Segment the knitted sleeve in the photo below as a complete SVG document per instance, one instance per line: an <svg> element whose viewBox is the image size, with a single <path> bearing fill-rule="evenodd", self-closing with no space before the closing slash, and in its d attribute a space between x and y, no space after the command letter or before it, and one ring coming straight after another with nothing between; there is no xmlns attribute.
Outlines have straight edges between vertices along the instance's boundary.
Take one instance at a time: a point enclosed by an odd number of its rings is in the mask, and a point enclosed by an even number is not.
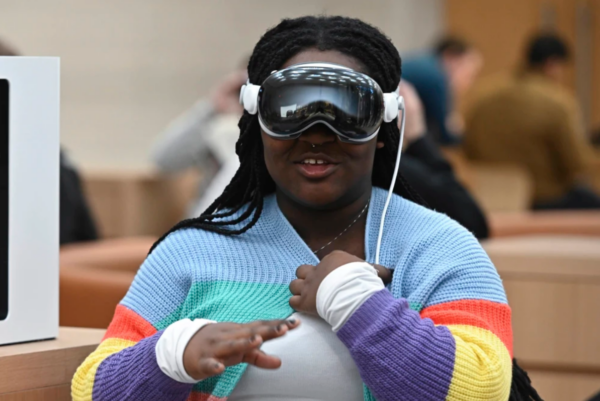
<svg viewBox="0 0 600 401"><path fill-rule="evenodd" d="M156 361L155 346L164 328L177 319L178 308L185 298L189 287L189 281L177 262L176 247L168 246L172 242L168 239L148 257L141 267L127 295L117 307L112 321L100 345L79 367L72 381L72 397L74 401L134 400L186 400L192 389L192 384L179 383L163 373Z"/></svg>
<svg viewBox="0 0 600 401"><path fill-rule="evenodd" d="M499 276L486 254L475 239L461 227L452 225L413 246L401 263L407 265L394 274L391 292L385 289L374 294L356 311L339 331L338 336L348 347L367 387L377 400L491 400L506 401L509 397L512 374L512 333L509 308Z"/></svg>

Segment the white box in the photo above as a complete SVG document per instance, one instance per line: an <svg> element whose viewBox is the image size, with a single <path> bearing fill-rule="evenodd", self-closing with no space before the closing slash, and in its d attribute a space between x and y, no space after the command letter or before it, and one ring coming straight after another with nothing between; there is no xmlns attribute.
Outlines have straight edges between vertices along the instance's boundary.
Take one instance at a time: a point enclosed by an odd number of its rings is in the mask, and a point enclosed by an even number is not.
<svg viewBox="0 0 600 401"><path fill-rule="evenodd" d="M4 196L0 202L0 231L0 273L5 279L8 272L8 290L0 278L0 297L8 301L7 313L2 313L2 300L0 300L0 345L21 342L55 338L58 334L59 314L59 156L60 62L58 58L12 57L0 57L0 76L5 88L8 80L8 153L6 149L6 129L0 126L0 195ZM5 187L8 175L8 195ZM0 109L0 125L3 116Z"/></svg>

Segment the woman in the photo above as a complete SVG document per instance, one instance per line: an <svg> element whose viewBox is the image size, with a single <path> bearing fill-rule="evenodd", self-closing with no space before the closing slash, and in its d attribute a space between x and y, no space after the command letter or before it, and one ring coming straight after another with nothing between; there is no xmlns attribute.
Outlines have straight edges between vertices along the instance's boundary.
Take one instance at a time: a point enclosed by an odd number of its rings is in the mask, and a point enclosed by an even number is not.
<svg viewBox="0 0 600 401"><path fill-rule="evenodd" d="M392 43L378 30L358 20L341 17L307 17L283 21L259 39L248 66L249 82L262 86L258 110L247 87L243 95L246 111L240 122L241 135L236 147L241 166L228 188L202 216L179 223L153 247L124 300L120 303L103 342L78 370L73 381L74 400L272 400L297 399L322 400L441 400L446 399L507 400L511 389L511 318L502 284L493 266L473 236L453 220L413 203L419 199L406 185L400 185L389 206L381 247L377 246L380 220L399 147L398 113L380 110L399 85L401 61ZM369 111L362 121L343 111L357 103L337 104L325 95L333 86L363 96L354 112ZM340 84L324 84L317 95L308 82L310 68L322 71L313 78L326 83L328 74ZM343 116L317 124L310 123L310 113ZM307 89L308 103L285 102ZM299 76L305 84L294 84ZM368 102L370 92L377 101Z"/></svg>

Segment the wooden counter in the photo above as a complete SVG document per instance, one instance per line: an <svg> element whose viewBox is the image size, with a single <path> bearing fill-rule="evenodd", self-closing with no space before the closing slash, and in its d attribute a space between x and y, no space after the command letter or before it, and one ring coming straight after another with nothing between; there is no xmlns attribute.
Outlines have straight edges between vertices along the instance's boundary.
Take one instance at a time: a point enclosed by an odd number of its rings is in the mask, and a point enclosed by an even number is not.
<svg viewBox="0 0 600 401"><path fill-rule="evenodd" d="M99 344L104 334L104 330L61 327L59 333L59 338L51 340L4 346L0 346L0 401L71 401L70 390L71 380L77 368L83 361Z"/></svg>

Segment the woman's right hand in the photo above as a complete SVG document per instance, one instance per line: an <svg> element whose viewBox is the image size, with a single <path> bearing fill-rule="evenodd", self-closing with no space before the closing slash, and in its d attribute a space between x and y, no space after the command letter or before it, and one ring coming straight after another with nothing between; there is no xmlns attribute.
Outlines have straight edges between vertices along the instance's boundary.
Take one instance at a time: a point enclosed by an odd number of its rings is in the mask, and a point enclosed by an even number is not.
<svg viewBox="0 0 600 401"><path fill-rule="evenodd" d="M283 336L289 330L296 328L300 322L296 319L283 320L257 321L245 324L227 323L217 323L209 324L200 329L190 340L184 352L183 360L185 369L190 376L197 380L202 380L223 373L226 366L232 366L241 363L247 363L265 369L276 369L280 367L282 361L278 358L264 353L259 348L263 342Z"/></svg>

